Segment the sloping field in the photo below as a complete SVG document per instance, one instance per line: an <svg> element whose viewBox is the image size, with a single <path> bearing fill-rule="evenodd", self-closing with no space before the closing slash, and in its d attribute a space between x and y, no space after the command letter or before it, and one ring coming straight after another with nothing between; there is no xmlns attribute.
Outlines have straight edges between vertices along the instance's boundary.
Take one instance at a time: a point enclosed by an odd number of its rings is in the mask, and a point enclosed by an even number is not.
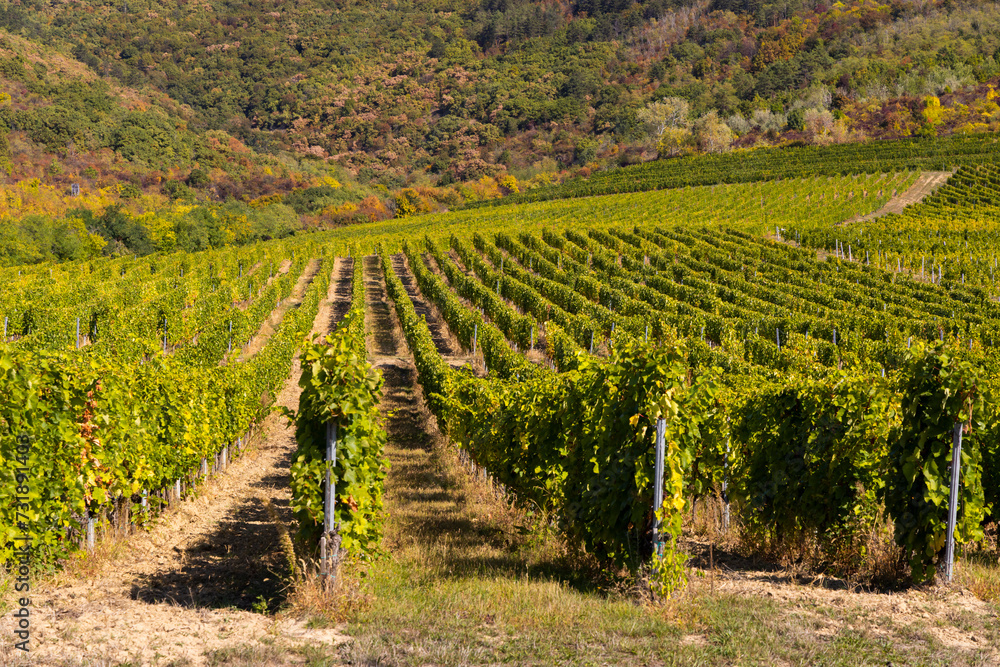
<svg viewBox="0 0 1000 667"><path fill-rule="evenodd" d="M1000 659L1000 576L996 540L1000 482L1000 309L993 277L998 248L995 167L966 168L903 214L856 222L928 179L915 174L830 177L700 187L489 208L359 226L239 250L5 270L11 289L0 299L10 339L0 350L0 414L15 437L0 439L8 560L19 540L32 544L31 655L4 644L4 664L844 664L989 664ZM944 576L953 436L963 433L953 581ZM338 545L339 581L328 594L317 576L320 537ZM2 631L13 638L19 601L6 595ZM305 345L308 332L331 336Z"/></svg>

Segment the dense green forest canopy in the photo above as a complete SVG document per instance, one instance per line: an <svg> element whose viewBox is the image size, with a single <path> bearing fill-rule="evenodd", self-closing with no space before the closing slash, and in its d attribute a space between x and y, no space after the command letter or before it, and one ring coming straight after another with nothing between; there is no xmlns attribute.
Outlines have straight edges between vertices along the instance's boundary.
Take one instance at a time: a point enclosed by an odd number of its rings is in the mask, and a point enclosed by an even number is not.
<svg viewBox="0 0 1000 667"><path fill-rule="evenodd" d="M714 111L746 142L790 131L805 131L805 113L810 110L855 116L858 136L908 136L921 128L905 121L919 113L924 96L951 94L993 80L1000 72L1000 12L994 2L856 0L851 2L732 0L581 0L571 3L500 0L371 3L316 0L188 3L181 0L47 3L26 0L0 8L0 26L33 40L62 47L98 75L128 87L159 92L189 112L187 128L200 132L222 130L260 153L282 150L336 160L368 179L399 188L415 173L429 173L437 181L468 180L530 166L548 158L559 167L589 161L614 144L636 144L650 137L641 112L648 103L670 96L687 101L690 120ZM142 117L120 127L99 129L91 140L130 159L157 161L190 158L195 147L171 139L162 119ZM29 121L48 129L32 133L50 149L66 145L68 126L94 112L91 104L76 104L62 125L43 116ZM6 62L2 73L17 78L17 63ZM862 114L854 105L880 106Z"/></svg>

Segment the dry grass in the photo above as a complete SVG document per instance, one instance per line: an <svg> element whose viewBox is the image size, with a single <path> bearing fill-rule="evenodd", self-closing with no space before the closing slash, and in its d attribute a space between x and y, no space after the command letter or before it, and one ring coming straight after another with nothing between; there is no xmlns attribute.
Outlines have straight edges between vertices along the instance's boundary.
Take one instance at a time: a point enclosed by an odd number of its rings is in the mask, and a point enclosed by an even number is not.
<svg viewBox="0 0 1000 667"><path fill-rule="evenodd" d="M307 619L311 627L333 627L363 612L372 602L372 596L364 590L363 579L368 567L363 563L355 561L342 563L337 576L330 587L326 588L319 575L318 562L300 559L298 574L281 615L290 617Z"/></svg>
<svg viewBox="0 0 1000 667"><path fill-rule="evenodd" d="M956 580L959 585L965 587L974 595L981 600L1000 605L1000 547L1000 536L998 536L999 525L994 522L987 527L986 538L981 546L975 550L968 548L963 548L956 569Z"/></svg>
<svg viewBox="0 0 1000 667"><path fill-rule="evenodd" d="M979 599L989 602L1000 602L1000 559L995 554L987 557L984 553L982 556L974 556L963 560L958 568L957 580L960 585L966 588Z"/></svg>
<svg viewBox="0 0 1000 667"><path fill-rule="evenodd" d="M820 540L815 535L804 532L778 539L771 533L759 534L739 522L739 506L733 504L731 511L731 525L729 531L723 531L721 525L722 503L716 496L699 501L700 514L697 521L689 520L685 522L685 534L704 542L710 535L714 544L750 560L768 562L798 576L830 576L843 577L851 586L889 590L896 590L906 586L909 579L909 567L902 549L896 545L893 536L893 523L881 513L866 530L859 530L843 540Z"/></svg>
<svg viewBox="0 0 1000 667"><path fill-rule="evenodd" d="M220 649L209 652L206 656L208 665L212 667L232 666L249 667L269 667L286 664L288 656L287 651L273 646L264 646L256 644Z"/></svg>
<svg viewBox="0 0 1000 667"><path fill-rule="evenodd" d="M120 531L97 531L94 552L79 551L75 553L61 563L62 569L51 571L46 579L47 583L57 586L61 583L79 580L93 580L116 565L129 551L131 547L127 536Z"/></svg>

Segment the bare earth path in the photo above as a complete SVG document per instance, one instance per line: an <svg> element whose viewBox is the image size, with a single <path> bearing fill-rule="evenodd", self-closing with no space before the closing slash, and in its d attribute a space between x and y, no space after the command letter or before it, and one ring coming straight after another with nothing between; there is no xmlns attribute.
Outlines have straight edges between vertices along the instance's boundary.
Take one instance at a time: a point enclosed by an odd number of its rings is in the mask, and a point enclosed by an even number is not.
<svg viewBox="0 0 1000 667"><path fill-rule="evenodd" d="M437 604L439 595L455 586L458 576L461 595L472 598L481 592L460 581L472 572L502 570L525 571L520 557L506 553L515 527L502 520L503 511L486 484L459 467L457 458L445 442L425 404L412 357L386 292L377 258L365 258L367 330L370 342L370 360L382 373L385 381L380 409L387 416L388 441L386 455L391 465L385 484L386 530L383 544L392 556L372 567L373 607L363 611L349 629L354 641L344 646L341 653L349 664L378 665L412 664L451 665L493 664L497 661L489 646L469 647L470 637L448 633L429 641L420 635L454 613L446 604ZM461 348L452 346L450 331L422 297L401 255L393 256L393 265L418 312L426 316L437 344L453 353ZM386 591L383 582L386 577L400 584ZM413 595L413 590L430 587L429 595Z"/></svg>
<svg viewBox="0 0 1000 667"><path fill-rule="evenodd" d="M150 531L101 542L95 555L70 564L65 573L37 584L32 595L31 653L28 661L6 641L0 648L0 664L65 665L186 665L225 664L279 665L304 663L319 650L330 653L342 637L333 629L307 629L304 623L271 615L284 599L287 587L281 576L289 570L281 550L279 525L290 529L288 469L295 447L294 432L280 415L273 414L265 419L251 448L224 472L201 486L194 497L167 511ZM314 322L314 333L326 332L347 309L341 302L350 298L350 261L337 260L333 270L335 281ZM299 367L297 358L276 404L297 408ZM3 617L0 633L11 638L10 615Z"/></svg>
<svg viewBox="0 0 1000 667"><path fill-rule="evenodd" d="M473 356L463 349L456 336L452 333L435 305L423 297L409 266L406 256L402 254L398 254L391 257L393 269L399 278L412 302L417 315L424 317L431 333L435 346L446 362L455 367L460 367L474 362Z"/></svg>
<svg viewBox="0 0 1000 667"><path fill-rule="evenodd" d="M906 207L920 202L935 191L941 186L945 184L952 174L950 171L940 172L927 171L920 174L911 186L903 193L892 198L878 210L868 215L846 221L845 223L865 221L891 214L901 214Z"/></svg>
<svg viewBox="0 0 1000 667"><path fill-rule="evenodd" d="M306 290L315 277L319 270L319 260L314 259L307 264L289 296L280 303L264 321L258 331L248 343L240 356L241 363L247 361L266 346L267 342L280 326L285 314L292 308L297 308L301 303Z"/></svg>
<svg viewBox="0 0 1000 667"><path fill-rule="evenodd" d="M328 291L327 300L331 302L332 306L325 321L318 317L314 329L319 326L319 330L332 331L341 320L345 317L351 306L353 272L355 259L351 258L336 258Z"/></svg>
<svg viewBox="0 0 1000 667"><path fill-rule="evenodd" d="M365 265L367 275L371 265L369 289L366 295L366 329L376 342L376 349L392 353L370 355L371 362L382 372L384 379L383 399L379 409L387 416L386 427L389 438L386 452L391 465L385 485L386 495L385 502L391 518L387 525L385 547L396 555L415 545L442 540L454 546L467 537L462 530L469 528L464 517L458 518L467 499L459 482L452 478L455 472L442 463L444 441L424 401L413 359L384 286L384 279L377 261ZM393 258L394 268L419 313L426 316L430 325L432 316L401 256L396 254ZM454 351L449 342L453 337L446 324L435 317L432 331L442 347Z"/></svg>

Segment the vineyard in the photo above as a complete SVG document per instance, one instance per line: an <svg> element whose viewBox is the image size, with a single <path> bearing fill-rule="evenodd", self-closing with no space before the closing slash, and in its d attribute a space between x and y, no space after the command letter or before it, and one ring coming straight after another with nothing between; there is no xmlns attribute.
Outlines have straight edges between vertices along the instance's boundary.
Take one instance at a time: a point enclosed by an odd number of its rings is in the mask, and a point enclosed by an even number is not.
<svg viewBox="0 0 1000 667"><path fill-rule="evenodd" d="M720 524L757 557L794 553L820 572L873 582L872 535L896 549L896 585L932 581L944 563L954 434L963 434L954 539L969 553L993 553L1000 510L1000 292L996 285L1000 169L983 165L961 168L945 187L904 214L851 223L910 187L916 173L827 176L697 187L467 211L368 225L223 251L6 269L0 312L6 329L0 364L3 369L0 510L6 561L26 534L43 562L93 548L94 531L122 522L146 526L162 507L179 501L253 442L294 362L301 364L299 407L282 411L294 423L297 446L288 471L299 548L307 559L332 553L319 567L325 575L344 558L374 563L382 554L390 415L381 410L387 381L372 346L372 284L383 292L411 356L421 399L460 460L513 505L543 511L564 541L609 570L644 576L662 598L680 589L686 580L685 523L698 506L720 514ZM306 337L333 282L343 290L342 311L326 336ZM663 487L656 486L658 445L663 447ZM25 469L32 469L32 492L25 497Z"/></svg>
<svg viewBox="0 0 1000 667"><path fill-rule="evenodd" d="M996 224L1000 202L1000 169L994 165L982 165L975 167L963 167L931 197L897 215L889 215L869 221L837 226L790 225L790 232L805 245L835 253L845 243L851 257L876 265L904 272L922 282L938 284L951 290L974 286L993 293L997 271L998 247Z"/></svg>
<svg viewBox="0 0 1000 667"><path fill-rule="evenodd" d="M996 162L1000 147L997 135L988 133L937 138L908 139L825 146L787 146L659 160L638 165L598 172L586 178L578 178L562 184L532 190L495 200L470 204L470 208L622 193L639 192L689 186L766 181L811 176L831 176L863 173L872 174L919 170L930 171L949 170L956 166L990 165Z"/></svg>
<svg viewBox="0 0 1000 667"><path fill-rule="evenodd" d="M743 521L765 541L798 539L808 530L829 546L871 531L880 502L897 522L897 540L907 547L916 579L923 578L943 539L948 448L930 447L927 439L948 438L955 421L975 426L966 442L960 539L979 540L996 492L998 458L996 418L981 397L993 395L996 359L989 351L996 332L998 310L982 293L934 290L895 273L838 260L817 263L812 253L729 230L696 228L667 230L654 227L564 234L475 236L471 244L452 237L450 254L427 239L421 248L407 244L404 251L423 294L435 303L464 346L479 349L492 380L469 377L444 365L384 256L383 269L432 408L450 436L499 481L523 497L558 508L566 532L581 539L588 549L622 565L636 562L649 529L651 441L655 419L667 414L672 487L667 489L677 526L687 499L719 491L723 482L742 507ZM520 352L544 338L550 362L533 365ZM900 419L913 404L924 404L911 423ZM920 446L899 444L904 437Z"/></svg>
<svg viewBox="0 0 1000 667"><path fill-rule="evenodd" d="M15 536L28 534L45 558L59 558L93 535L95 521L144 521L164 503L178 500L198 479L239 453L284 380L302 335L308 330L329 281L331 256L309 243L231 252L141 260L114 260L31 271L8 270L13 289L5 293L4 416L7 427L3 459L18 462L47 483L34 489L30 503L18 499L21 474L5 465L3 527L8 559ZM250 340L276 313L284 315L261 351L251 354ZM14 453L21 435L31 441L31 456Z"/></svg>

